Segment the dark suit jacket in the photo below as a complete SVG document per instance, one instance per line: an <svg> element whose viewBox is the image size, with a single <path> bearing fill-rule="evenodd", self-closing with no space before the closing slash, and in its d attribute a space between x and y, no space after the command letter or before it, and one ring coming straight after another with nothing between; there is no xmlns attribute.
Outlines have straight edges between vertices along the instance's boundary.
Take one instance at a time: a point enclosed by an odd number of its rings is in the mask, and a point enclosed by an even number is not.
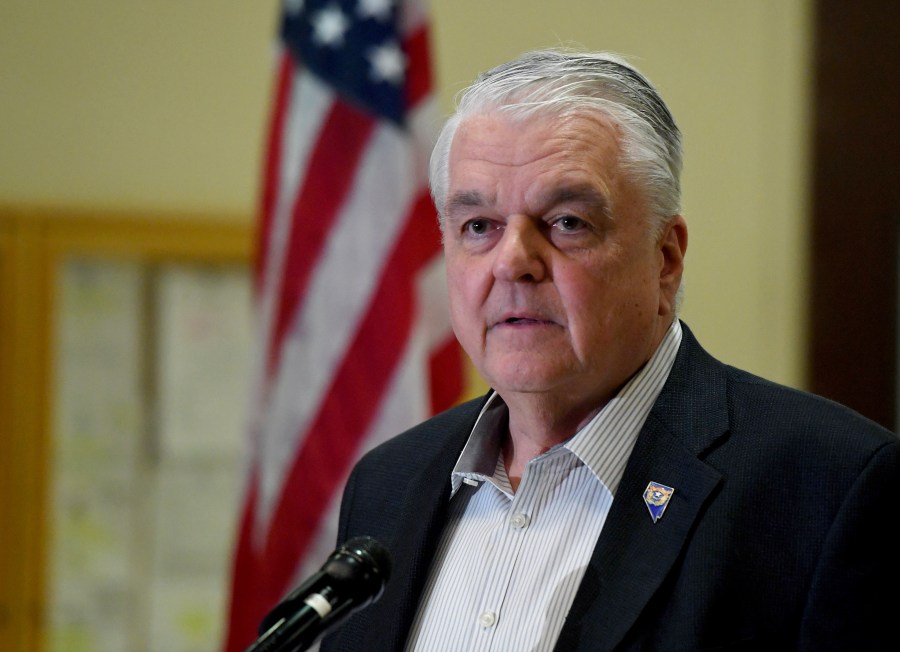
<svg viewBox="0 0 900 652"><path fill-rule="evenodd" d="M900 544L894 536L900 492L900 442L894 435L838 404L768 382L718 362L706 353L685 326L682 345L669 378L637 440L609 514L559 639L556 650L900 650L896 624ZM417 607L447 512L451 471L483 403L483 399L458 406L400 435L366 455L353 472L345 489L338 539L369 534L385 543L393 558L393 573L380 600L360 611L323 642L323 651L401 651ZM664 516L654 524L641 495L651 480L676 488Z"/></svg>

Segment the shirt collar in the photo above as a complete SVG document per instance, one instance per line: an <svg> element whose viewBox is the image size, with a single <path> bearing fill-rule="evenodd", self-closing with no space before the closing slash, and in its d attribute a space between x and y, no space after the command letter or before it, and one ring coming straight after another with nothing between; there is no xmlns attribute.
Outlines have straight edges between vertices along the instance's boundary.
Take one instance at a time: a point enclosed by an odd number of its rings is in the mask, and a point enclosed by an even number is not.
<svg viewBox="0 0 900 652"><path fill-rule="evenodd" d="M608 489L614 495L621 479L628 458L639 433L671 370L682 338L682 330L679 320L675 319L652 357L624 386L617 395L571 438L561 445L577 456ZM500 452L501 437L507 430L508 408L500 396L494 390L482 409L451 476L451 491L453 496L464 481L480 481L493 476Z"/></svg>

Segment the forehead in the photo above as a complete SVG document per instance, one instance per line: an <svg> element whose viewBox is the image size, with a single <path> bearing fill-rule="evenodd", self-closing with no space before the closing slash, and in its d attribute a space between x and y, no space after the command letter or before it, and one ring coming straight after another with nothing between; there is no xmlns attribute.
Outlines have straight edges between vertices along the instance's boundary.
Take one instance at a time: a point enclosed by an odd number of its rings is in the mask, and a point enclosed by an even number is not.
<svg viewBox="0 0 900 652"><path fill-rule="evenodd" d="M494 159L512 165L525 165L557 149L564 150L567 154L587 157L602 158L604 163L611 163L618 159L619 147L619 130L613 120L596 111L567 112L563 114L547 113L516 113L497 109L493 111L464 118L459 124L451 146L451 160L463 158L483 158L489 161Z"/></svg>
<svg viewBox="0 0 900 652"><path fill-rule="evenodd" d="M492 112L467 118L461 122L452 143L449 162L450 200L454 194L471 192L488 193L490 200L503 201L513 192L522 196L555 189L561 186L595 186L599 192L608 195L619 176L620 147L618 131L612 121L599 114L589 113L562 115L542 115L516 116L500 112Z"/></svg>

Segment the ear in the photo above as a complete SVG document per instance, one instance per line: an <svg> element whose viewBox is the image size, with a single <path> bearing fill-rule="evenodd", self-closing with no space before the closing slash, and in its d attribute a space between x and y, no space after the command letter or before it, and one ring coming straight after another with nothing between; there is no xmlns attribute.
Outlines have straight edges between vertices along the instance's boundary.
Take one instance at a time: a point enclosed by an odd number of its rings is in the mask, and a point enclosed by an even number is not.
<svg viewBox="0 0 900 652"><path fill-rule="evenodd" d="M658 244L660 265L660 298L658 312L659 316L666 316L674 313L676 296L681 283L684 266L684 257L686 253L688 238L687 224L682 215L675 215L667 223Z"/></svg>

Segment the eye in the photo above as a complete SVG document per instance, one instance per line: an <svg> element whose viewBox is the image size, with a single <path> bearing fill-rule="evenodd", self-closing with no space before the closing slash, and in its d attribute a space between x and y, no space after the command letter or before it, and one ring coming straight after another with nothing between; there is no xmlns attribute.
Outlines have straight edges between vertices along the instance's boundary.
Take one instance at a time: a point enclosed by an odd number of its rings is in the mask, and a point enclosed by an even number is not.
<svg viewBox="0 0 900 652"><path fill-rule="evenodd" d="M585 229L587 225L582 219L571 215L564 215L557 218L551 223L552 227L564 232L576 232Z"/></svg>
<svg viewBox="0 0 900 652"><path fill-rule="evenodd" d="M478 236L486 234L491 229L491 225L490 221L484 218L477 218L467 221L463 226L463 232L467 234Z"/></svg>

